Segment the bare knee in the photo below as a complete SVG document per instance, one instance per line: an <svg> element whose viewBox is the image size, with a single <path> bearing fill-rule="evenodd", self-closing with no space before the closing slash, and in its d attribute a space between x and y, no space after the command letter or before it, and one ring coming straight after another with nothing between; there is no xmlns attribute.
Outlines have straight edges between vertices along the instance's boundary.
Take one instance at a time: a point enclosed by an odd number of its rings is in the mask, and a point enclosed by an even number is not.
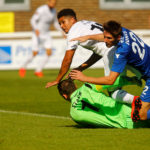
<svg viewBox="0 0 150 150"><path fill-rule="evenodd" d="M140 120L147 120L147 112L145 111L140 111L139 116L140 114Z"/></svg>
<svg viewBox="0 0 150 150"><path fill-rule="evenodd" d="M33 57L34 57L39 53L37 51L33 51Z"/></svg>
<svg viewBox="0 0 150 150"><path fill-rule="evenodd" d="M52 50L51 49L47 49L46 52L46 53L49 57L52 53Z"/></svg>
<svg viewBox="0 0 150 150"><path fill-rule="evenodd" d="M140 120L147 120L147 112L150 108L150 103L146 102L143 102L142 100L142 106L139 112L140 118Z"/></svg>

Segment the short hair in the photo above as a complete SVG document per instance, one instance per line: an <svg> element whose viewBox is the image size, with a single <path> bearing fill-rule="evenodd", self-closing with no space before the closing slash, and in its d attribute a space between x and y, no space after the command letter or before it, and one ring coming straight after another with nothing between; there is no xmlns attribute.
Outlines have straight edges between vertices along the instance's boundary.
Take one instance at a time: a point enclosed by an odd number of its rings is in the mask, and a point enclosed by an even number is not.
<svg viewBox="0 0 150 150"><path fill-rule="evenodd" d="M70 8L66 9L62 9L62 10L58 12L57 17L58 19L64 16L70 16L75 17L73 18L77 20L76 15L76 14L73 9L68 9Z"/></svg>
<svg viewBox="0 0 150 150"><path fill-rule="evenodd" d="M103 24L103 26L104 30L108 32L115 38L116 38L120 35L122 34L122 27L120 23L112 20L109 21Z"/></svg>
<svg viewBox="0 0 150 150"><path fill-rule="evenodd" d="M68 96L67 100L71 99L70 98L70 96L76 89L76 87L72 79L70 78L63 80L60 82L59 83L57 86L59 92L62 97L64 93L65 94Z"/></svg>

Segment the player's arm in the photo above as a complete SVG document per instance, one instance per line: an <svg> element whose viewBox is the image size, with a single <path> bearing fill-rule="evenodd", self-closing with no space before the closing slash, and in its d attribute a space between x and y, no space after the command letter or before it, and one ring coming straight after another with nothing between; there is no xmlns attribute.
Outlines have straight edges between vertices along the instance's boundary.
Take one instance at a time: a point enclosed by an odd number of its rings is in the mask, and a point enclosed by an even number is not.
<svg viewBox="0 0 150 150"><path fill-rule="evenodd" d="M39 31L37 27L37 23L39 22L40 18L40 12L38 11L36 11L34 15L32 17L30 21L32 28L37 36L39 36L40 32L39 34Z"/></svg>
<svg viewBox="0 0 150 150"><path fill-rule="evenodd" d="M79 80L85 82L91 83L99 85L110 85L114 84L114 83L119 75L120 75L121 71L122 73L126 65L127 61L126 57L127 53L125 52L124 54L120 53L118 58L118 55L115 55L114 61L112 66L111 71L109 75L109 76L94 78L96 77L90 77L86 76L81 72L77 70L73 70L70 74L71 78L74 79ZM118 49L121 50L122 50L122 48ZM126 50L126 47L125 48Z"/></svg>
<svg viewBox="0 0 150 150"><path fill-rule="evenodd" d="M46 88L53 86L58 84L64 76L68 71L72 62L73 57L75 52L75 50L67 50L65 54L64 58L62 62L61 67L59 71L59 73L56 79L57 80L51 81L53 82L49 82L46 84Z"/></svg>
<svg viewBox="0 0 150 150"><path fill-rule="evenodd" d="M56 15L53 22L54 26L57 30L62 32L62 30L60 26L56 17Z"/></svg>
<svg viewBox="0 0 150 150"><path fill-rule="evenodd" d="M129 85L136 85L141 87L142 85L141 79L140 81L136 76L131 77L123 76L119 76L116 80L113 85L101 85L89 84L91 85L93 90L97 92L101 92L107 89L108 90L112 88L116 88L119 87L117 88Z"/></svg>
<svg viewBox="0 0 150 150"><path fill-rule="evenodd" d="M71 41L77 41L84 42L88 40L95 40L103 42L104 40L104 36L102 32L101 34L89 35L79 37L71 39Z"/></svg>
<svg viewBox="0 0 150 150"><path fill-rule="evenodd" d="M99 85L110 85L114 84L114 83L119 75L121 73L111 71L109 76L94 78L96 77L89 77L85 75L81 72L77 70L72 70L70 73L70 77L73 79L79 80L79 81L91 83Z"/></svg>
<svg viewBox="0 0 150 150"><path fill-rule="evenodd" d="M90 58L78 67L73 69L76 70L82 71L88 68L94 64L99 60L102 58L102 57L94 53L93 53Z"/></svg>

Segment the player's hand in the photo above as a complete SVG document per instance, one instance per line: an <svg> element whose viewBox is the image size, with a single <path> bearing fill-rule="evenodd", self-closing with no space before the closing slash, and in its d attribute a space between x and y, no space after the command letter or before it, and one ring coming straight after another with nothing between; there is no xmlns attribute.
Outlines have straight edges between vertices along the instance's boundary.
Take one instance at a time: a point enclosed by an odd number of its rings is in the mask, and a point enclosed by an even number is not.
<svg viewBox="0 0 150 150"><path fill-rule="evenodd" d="M83 36L71 39L70 41L80 41L81 43L86 41L89 40L89 36L87 35L88 36Z"/></svg>
<svg viewBox="0 0 150 150"><path fill-rule="evenodd" d="M81 71L80 68L75 68L70 71L71 72L72 70L76 70ZM70 72L66 77L67 80L70 76Z"/></svg>
<svg viewBox="0 0 150 150"><path fill-rule="evenodd" d="M51 81L53 82L48 82L45 87L45 88L49 88L50 87L58 84L60 82L56 81Z"/></svg>
<svg viewBox="0 0 150 150"><path fill-rule="evenodd" d="M87 77L80 71L76 70L72 70L69 74L69 76L73 79L80 80L78 81L83 81L84 82L85 81L85 77Z"/></svg>

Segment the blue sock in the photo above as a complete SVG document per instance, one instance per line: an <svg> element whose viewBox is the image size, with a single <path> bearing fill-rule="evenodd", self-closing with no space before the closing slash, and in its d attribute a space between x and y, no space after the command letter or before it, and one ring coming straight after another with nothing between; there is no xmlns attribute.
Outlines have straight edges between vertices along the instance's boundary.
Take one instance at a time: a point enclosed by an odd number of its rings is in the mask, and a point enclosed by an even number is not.
<svg viewBox="0 0 150 150"><path fill-rule="evenodd" d="M147 112L147 119L150 119L150 108Z"/></svg>

